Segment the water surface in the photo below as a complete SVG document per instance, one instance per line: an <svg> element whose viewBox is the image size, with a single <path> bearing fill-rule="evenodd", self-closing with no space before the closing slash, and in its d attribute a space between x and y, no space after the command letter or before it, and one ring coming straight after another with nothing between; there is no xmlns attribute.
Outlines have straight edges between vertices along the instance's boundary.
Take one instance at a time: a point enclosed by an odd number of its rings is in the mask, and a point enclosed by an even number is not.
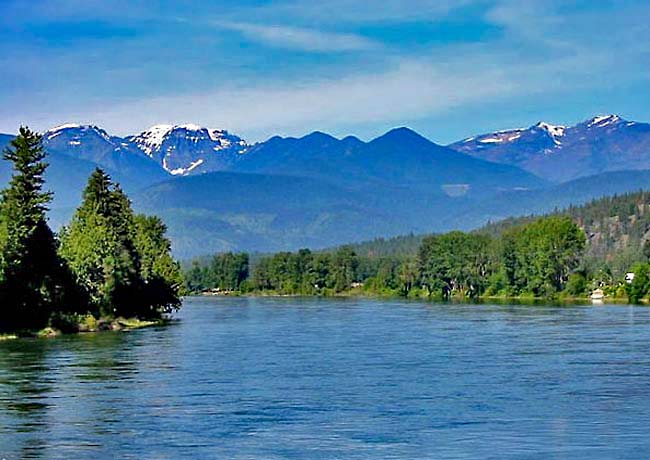
<svg viewBox="0 0 650 460"><path fill-rule="evenodd" d="M571 459L650 458L650 308L627 306L571 307L445 305L392 301L307 299L191 298L170 326L128 332L0 342L0 458L91 459L285 459L522 459Z"/></svg>

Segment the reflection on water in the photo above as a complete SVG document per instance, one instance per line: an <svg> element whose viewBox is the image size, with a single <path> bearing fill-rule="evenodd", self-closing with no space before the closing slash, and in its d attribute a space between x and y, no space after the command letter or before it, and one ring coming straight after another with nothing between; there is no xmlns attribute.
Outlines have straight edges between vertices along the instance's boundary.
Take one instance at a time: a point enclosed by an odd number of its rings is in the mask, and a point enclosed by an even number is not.
<svg viewBox="0 0 650 460"><path fill-rule="evenodd" d="M649 458L650 446L645 430L650 420L650 308L628 306L560 307L497 305L438 305L413 302L349 300L212 298L190 300L171 326L124 333L109 333L0 342L0 459L39 458L49 459L176 458L344 459L406 458Z"/></svg>

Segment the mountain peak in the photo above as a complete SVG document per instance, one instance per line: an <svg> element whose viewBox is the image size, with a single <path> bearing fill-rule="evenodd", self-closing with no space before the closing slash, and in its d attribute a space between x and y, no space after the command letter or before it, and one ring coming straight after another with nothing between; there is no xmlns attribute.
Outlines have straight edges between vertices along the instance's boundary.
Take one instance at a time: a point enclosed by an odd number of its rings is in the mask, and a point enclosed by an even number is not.
<svg viewBox="0 0 650 460"><path fill-rule="evenodd" d="M317 141L337 141L339 140L329 134L325 133L321 131L314 131L302 137L301 140Z"/></svg>
<svg viewBox="0 0 650 460"><path fill-rule="evenodd" d="M386 142L413 143L432 143L430 141L418 133L411 129L407 127L398 127L390 130L381 136L380 136L371 142Z"/></svg>
<svg viewBox="0 0 650 460"><path fill-rule="evenodd" d="M75 137L68 143L71 145L79 145L80 141L79 138L86 135L95 135L110 143L111 141L111 136L103 129L95 125L84 125L73 123L66 123L47 130L44 134L45 141L50 141L65 133L69 136Z"/></svg>
<svg viewBox="0 0 650 460"><path fill-rule="evenodd" d="M200 131L207 128L205 128L199 125L191 123L186 123L188 124L184 124L176 126L176 128L184 129L190 131Z"/></svg>
<svg viewBox="0 0 650 460"><path fill-rule="evenodd" d="M560 137L564 136L566 128L566 126L560 125L554 125L541 121L533 127L544 131L555 140Z"/></svg>
<svg viewBox="0 0 650 460"><path fill-rule="evenodd" d="M82 125L74 123L64 123L64 124L54 127L48 130L47 132L55 132L68 129L75 129L80 128L83 126Z"/></svg>
<svg viewBox="0 0 650 460"><path fill-rule="evenodd" d="M222 129L208 128L192 123L178 125L164 124L155 125L135 136L128 137L128 141L132 143L142 152L156 161L166 170L174 175L184 175L223 169L228 164L236 159L238 155L244 153L249 146L244 140Z"/></svg>
<svg viewBox="0 0 650 460"><path fill-rule="evenodd" d="M585 124L589 127L603 127L620 122L621 121L625 121L621 117L615 114L611 114L607 115L599 115L592 118L586 121Z"/></svg>

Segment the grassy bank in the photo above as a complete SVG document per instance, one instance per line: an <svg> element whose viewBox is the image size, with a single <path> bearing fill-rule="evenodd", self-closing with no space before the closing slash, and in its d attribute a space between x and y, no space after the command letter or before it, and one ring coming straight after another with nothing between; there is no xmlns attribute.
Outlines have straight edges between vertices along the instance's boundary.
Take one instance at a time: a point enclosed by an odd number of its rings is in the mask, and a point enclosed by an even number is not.
<svg viewBox="0 0 650 460"><path fill-rule="evenodd" d="M52 325L39 330L24 330L11 333L0 334L0 341L11 340L22 338L51 338L69 334L80 334L97 333L109 331L129 331L149 327L165 325L169 321L164 318L153 320L144 320L136 318L100 318L99 320L90 315L79 316L74 319L68 318L64 321L60 319L55 320Z"/></svg>

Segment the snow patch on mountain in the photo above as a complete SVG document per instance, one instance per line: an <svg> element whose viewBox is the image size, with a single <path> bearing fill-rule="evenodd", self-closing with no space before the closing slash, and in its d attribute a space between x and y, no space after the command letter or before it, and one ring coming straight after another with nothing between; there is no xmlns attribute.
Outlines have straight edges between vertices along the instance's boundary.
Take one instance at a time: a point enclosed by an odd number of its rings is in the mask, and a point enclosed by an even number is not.
<svg viewBox="0 0 650 460"><path fill-rule="evenodd" d="M604 115L597 116L588 121L587 127L591 127L595 126L604 127L616 123L622 119L619 116L614 114Z"/></svg>
<svg viewBox="0 0 650 460"><path fill-rule="evenodd" d="M173 175L185 175L204 163L204 159L200 159L196 161L190 164L191 165L187 168L179 168L171 170L170 173Z"/></svg>
<svg viewBox="0 0 650 460"><path fill-rule="evenodd" d="M82 125L71 123L67 123L47 130L44 134L45 141L49 141L64 134L71 138L68 142L69 145L81 145L80 139L85 136L90 135L98 136L107 142L113 144L111 137L105 130L94 125Z"/></svg>
<svg viewBox="0 0 650 460"><path fill-rule="evenodd" d="M245 153L249 147L246 141L222 129L215 129L207 128L191 123L177 125L162 124L153 126L138 135L130 137L129 141L136 145L141 151L159 163L166 170L174 175L186 175L192 173L213 171L222 169L226 165L233 161L237 154Z"/></svg>
<svg viewBox="0 0 650 460"><path fill-rule="evenodd" d="M560 137L564 136L566 130L566 126L558 125L554 125L544 122L539 122L534 126L545 131L555 140Z"/></svg>
<svg viewBox="0 0 650 460"><path fill-rule="evenodd" d="M81 125L73 123L67 123L54 127L47 131L47 133L56 134L54 133L59 133L64 130L69 129L74 129L81 128Z"/></svg>
<svg viewBox="0 0 650 460"><path fill-rule="evenodd" d="M514 141L521 137L523 130L521 129L517 129L513 130L508 130L498 131L492 134L485 135L479 136L477 142L484 144L489 144L506 143ZM476 137L471 138L467 139L463 142L467 143L473 141Z"/></svg>
<svg viewBox="0 0 650 460"><path fill-rule="evenodd" d="M479 142L484 143L499 143L503 142L503 139L499 138L490 137L488 138L480 139Z"/></svg>
<svg viewBox="0 0 650 460"><path fill-rule="evenodd" d="M159 125L155 125L144 131L138 135L131 138L132 141L144 152L150 157L155 150L159 149L166 137L173 128L173 125L161 124Z"/></svg>

